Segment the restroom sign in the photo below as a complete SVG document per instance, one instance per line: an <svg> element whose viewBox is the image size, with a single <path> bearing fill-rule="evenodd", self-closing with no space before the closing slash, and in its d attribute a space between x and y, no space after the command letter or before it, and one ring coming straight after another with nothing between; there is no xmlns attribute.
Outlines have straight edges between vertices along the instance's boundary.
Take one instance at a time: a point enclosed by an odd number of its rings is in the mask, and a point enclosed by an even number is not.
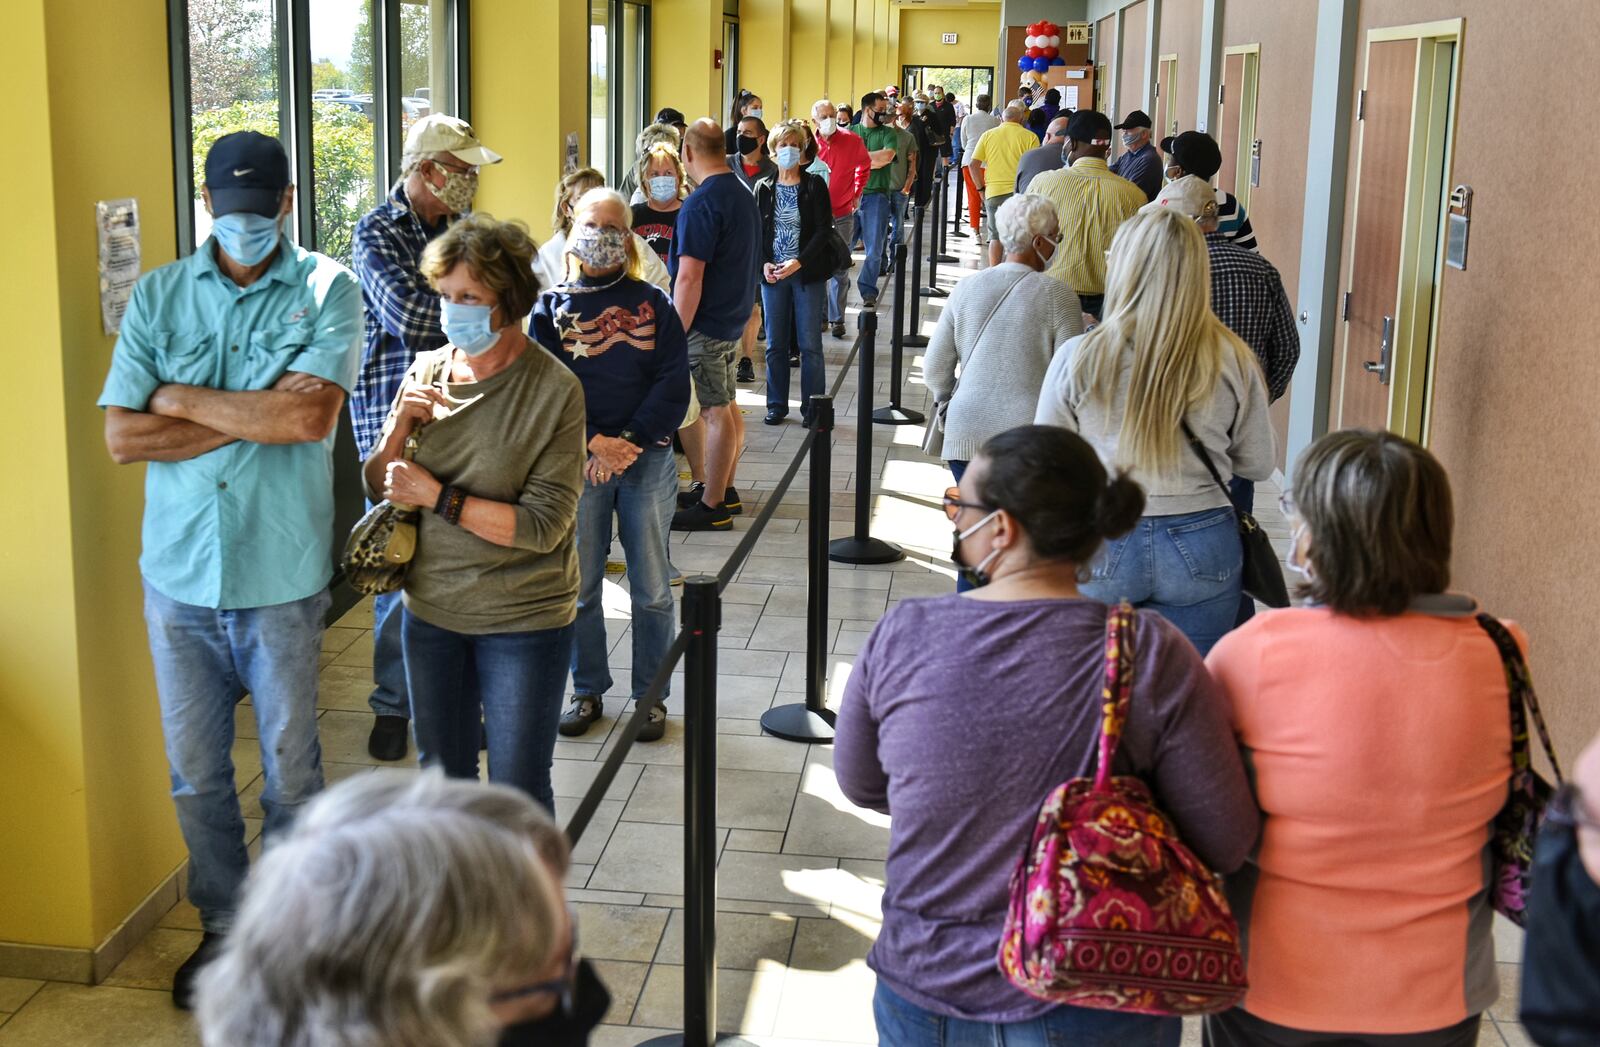
<svg viewBox="0 0 1600 1047"><path fill-rule="evenodd" d="M943 33L941 40L942 44L950 45L957 44L958 40L958 33Z"/></svg>

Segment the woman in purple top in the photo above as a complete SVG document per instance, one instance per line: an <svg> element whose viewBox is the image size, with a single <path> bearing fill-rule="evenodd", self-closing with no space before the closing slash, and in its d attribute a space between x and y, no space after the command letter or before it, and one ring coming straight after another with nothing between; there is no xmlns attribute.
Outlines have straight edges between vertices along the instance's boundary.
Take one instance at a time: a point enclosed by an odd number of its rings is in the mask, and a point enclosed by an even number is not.
<svg viewBox="0 0 1600 1047"><path fill-rule="evenodd" d="M1145 498L1126 475L1109 479L1095 452L1075 433L1053 426L1023 426L991 438L944 500L956 529L953 560L979 587L964 593L901 602L873 630L851 675L837 725L835 764L839 785L853 802L892 815L881 931L868 959L879 978L873 1007L881 1041L899 1047L975 1043L1137 1047L1178 1041L1178 1019L1083 1009L1040 1001L1011 986L995 964L1013 868L1026 847L1041 801L1061 781L1092 773L1099 730L1107 605L1079 596L1078 585L1104 540L1126 533L1139 519ZM1220 873L1239 868L1257 837L1258 815L1219 693L1194 648L1173 626L1152 612L1136 613L1133 703L1115 772L1141 776L1194 852Z"/></svg>

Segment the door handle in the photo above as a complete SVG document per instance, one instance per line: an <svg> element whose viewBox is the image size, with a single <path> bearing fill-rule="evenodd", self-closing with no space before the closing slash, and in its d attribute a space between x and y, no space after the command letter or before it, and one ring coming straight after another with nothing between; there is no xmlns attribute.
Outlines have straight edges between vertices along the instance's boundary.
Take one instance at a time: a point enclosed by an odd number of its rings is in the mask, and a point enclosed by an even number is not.
<svg viewBox="0 0 1600 1047"><path fill-rule="evenodd" d="M1379 361L1365 361L1362 365L1364 371L1378 375L1381 384L1388 385L1392 346L1393 324L1393 317L1386 315L1383 319L1383 323L1379 357Z"/></svg>

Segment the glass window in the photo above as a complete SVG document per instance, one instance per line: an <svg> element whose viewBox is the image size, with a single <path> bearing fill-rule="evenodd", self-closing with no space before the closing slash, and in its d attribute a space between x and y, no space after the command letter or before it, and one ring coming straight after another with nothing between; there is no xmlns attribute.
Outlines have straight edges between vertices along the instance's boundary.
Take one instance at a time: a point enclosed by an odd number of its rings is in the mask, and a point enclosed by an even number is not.
<svg viewBox="0 0 1600 1047"><path fill-rule="evenodd" d="M278 50L274 0L190 0L188 7L189 42L188 69L193 172L191 193L195 244L204 241L210 235L211 221L201 197L206 153L218 138L236 131L251 130L281 138Z"/></svg>
<svg viewBox="0 0 1600 1047"><path fill-rule="evenodd" d="M645 109L644 32L644 16L642 5L627 3L622 6L621 51L621 109L618 135L625 156L631 152L633 145L630 137L644 127L648 119Z"/></svg>
<svg viewBox="0 0 1600 1047"><path fill-rule="evenodd" d="M312 146L314 183L311 196L315 215L316 249L346 264L351 264L351 239L355 224L376 202L379 181L374 144L376 113L374 102L374 33L372 0L320 0L311 6L310 51L312 62Z"/></svg>
<svg viewBox="0 0 1600 1047"><path fill-rule="evenodd" d="M455 114L457 110L454 95L455 65L446 0L404 0L401 5L401 121L403 134L418 119L432 112Z"/></svg>
<svg viewBox="0 0 1600 1047"><path fill-rule="evenodd" d="M610 91L609 27L608 0L591 0L590 43L589 58L590 65L589 134L588 148L589 165L607 175L610 166L608 159L610 140L608 136Z"/></svg>

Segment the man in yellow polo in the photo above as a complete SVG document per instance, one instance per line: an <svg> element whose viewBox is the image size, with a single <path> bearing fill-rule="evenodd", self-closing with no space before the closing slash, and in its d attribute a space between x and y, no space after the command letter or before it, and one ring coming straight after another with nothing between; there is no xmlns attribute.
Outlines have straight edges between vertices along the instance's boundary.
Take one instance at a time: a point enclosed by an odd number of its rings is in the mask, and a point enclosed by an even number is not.
<svg viewBox="0 0 1600 1047"><path fill-rule="evenodd" d="M1000 124L983 133L976 143L968 170L977 188L985 194L985 208L990 236L989 266L999 265L1003 254L1000 240L995 230L995 215L1002 204L1014 194L1018 165L1024 154L1039 145L1039 138L1026 128L1027 109L1017 102L1006 107Z"/></svg>

